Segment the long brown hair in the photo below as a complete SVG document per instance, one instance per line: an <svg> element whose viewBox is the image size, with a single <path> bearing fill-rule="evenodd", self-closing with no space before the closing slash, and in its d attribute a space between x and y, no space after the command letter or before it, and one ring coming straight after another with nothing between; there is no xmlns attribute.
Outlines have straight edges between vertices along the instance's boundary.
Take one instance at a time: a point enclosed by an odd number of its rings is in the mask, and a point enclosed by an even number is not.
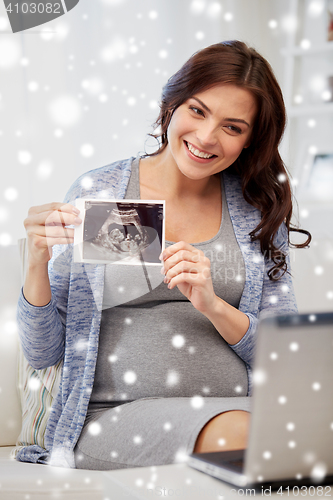
<svg viewBox="0 0 333 500"><path fill-rule="evenodd" d="M152 134L160 143L159 149L149 156L153 156L162 152L168 145L167 131L174 111L181 105L194 95L218 84L232 84L248 90L255 96L258 108L250 145L242 151L239 157L228 169L241 176L243 196L247 202L261 211L261 223L250 233L251 241L259 240L262 254L271 256L274 265L267 273L271 280L279 280L287 270L286 255L275 246L274 239L281 224L285 222L288 232L288 244L290 231L302 232L308 238L303 244L292 244L300 249L310 244L311 236L308 231L292 227L290 223L292 212L292 195L287 172L279 153L278 149L286 124L286 113L281 90L270 65L257 51L240 41L234 40L212 45L196 53L171 77L163 88L160 106L160 112L155 124L160 131Z"/></svg>

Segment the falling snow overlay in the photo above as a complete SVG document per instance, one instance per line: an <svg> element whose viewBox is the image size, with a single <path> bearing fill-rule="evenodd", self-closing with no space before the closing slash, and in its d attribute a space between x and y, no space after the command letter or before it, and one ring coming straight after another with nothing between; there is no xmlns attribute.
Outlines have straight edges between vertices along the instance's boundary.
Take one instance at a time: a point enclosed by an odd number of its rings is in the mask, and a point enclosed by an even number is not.
<svg viewBox="0 0 333 500"><path fill-rule="evenodd" d="M294 221L313 233L313 241L307 250L290 250L291 270L299 312L307 313L312 326L316 324L318 312L333 311L332 163L320 163L323 155L332 156L333 111L332 70L332 42L327 41L327 0L300 0L296 17L289 0L267 2L263 10L260 0L134 0L94 0L92 9L90 0L81 0L72 12L31 30L13 36L3 1L0 5L0 145L1 150L0 243L1 295L0 318L0 396L1 414L0 443L14 444L20 430L20 411L15 392L18 325L16 319L16 304L22 282L18 240L26 236L23 224L29 208L53 201L62 202L70 185L80 176L82 192L97 187L89 171L141 152L154 150L157 142L146 139L158 114L162 86L190 55L207 45L234 38L247 41L266 57L272 65L285 96L288 118L286 136L279 150L290 174L277 174L276 182L282 184L289 180L299 207L295 206ZM197 338L189 334L189 327L174 329L175 319L172 315L160 322L159 335L164 338L164 360L157 360L153 370L160 370L161 386L171 394L181 393L187 380L179 366L179 360L184 359L193 366L196 386L189 394L186 404L198 425L213 416L206 404L208 399L215 396L218 383L202 376L202 366L207 356ZM148 378L136 360L140 357L149 362L149 343L155 340L147 335L145 344L134 360L127 357L121 345L110 346L106 354L107 374L117 373L117 391L108 390L107 401L129 402L134 392L146 387ZM93 491L92 499L112 500L113 493L104 494L95 481L95 475L83 470L76 484L68 472L55 468L35 468L24 490L21 498L32 500L34 489L46 490L52 482L52 498L71 496L76 485L86 491ZM300 451L300 421L286 417L292 398L286 388L274 396L274 404L286 416L281 422L286 453L296 456ZM131 475L131 486L140 494L148 489L154 496L162 480L159 466ZM286 355L296 362L305 350L300 339L290 338L284 351L274 347L268 355L269 363L279 369ZM320 481L327 473L327 463L316 456L310 444L302 457L315 481ZM178 425L171 414L163 414L156 427L156 434L161 436L161 447L174 439ZM264 305L280 311L294 291L289 282L281 284L278 291L267 294ZM85 335L71 337L72 353L77 359L96 354L90 351L95 340ZM128 438L131 452L139 453L151 439L143 427L131 429ZM310 398L320 398L326 389L324 380L318 372L305 382ZM63 443L70 449L69 434L57 432L54 450L55 461L68 465L72 457L63 454L58 444ZM167 458L175 462L185 463L190 449L180 439ZM92 441L103 442L106 427L93 421L86 433ZM137 330L136 316L127 311L121 317L123 330L133 336ZM27 387L31 398L38 398L43 392L43 383L37 376L28 380ZM126 410L126 404L110 411L107 424L117 429ZM116 463L123 459L121 445L115 442L108 447L106 459ZM242 397L248 390L243 380L230 380L230 391L235 398ZM244 242L244 253L258 270L262 262L260 252L251 252ZM268 383L266 371L254 372L254 386L260 388ZM83 268L89 287L95 278L100 285L104 277L90 274L90 269ZM64 366L64 393L73 385L68 367ZM270 458L262 458L269 465L277 458L272 447L264 447L260 453L272 453ZM129 291L124 283L120 283L115 292L123 301ZM199 490L197 483L185 474L181 485ZM46 410L57 422L62 402ZM69 419L74 428L80 429L84 412ZM322 425L333 436L333 416ZM100 198L108 199L114 195L107 188L99 191ZM241 284L243 275L236 270L230 281ZM88 402L93 388L84 386L82 397ZM9 480L3 471L0 477L0 493ZM223 500L228 497L214 490L214 499ZM101 294L93 296L94 306L100 303ZM216 444L224 449L225 441L222 436ZM220 255L225 254L222 244L216 251ZM84 454L77 454L77 461L85 460ZM14 480L9 487L19 487L19 482ZM208 498L210 493L204 490L201 498ZM291 241L297 241L298 234L291 234ZM58 360L58 352L49 363ZM10 466L23 465L7 461ZM56 271L62 273L62 262ZM43 460L43 451L36 451Z"/></svg>

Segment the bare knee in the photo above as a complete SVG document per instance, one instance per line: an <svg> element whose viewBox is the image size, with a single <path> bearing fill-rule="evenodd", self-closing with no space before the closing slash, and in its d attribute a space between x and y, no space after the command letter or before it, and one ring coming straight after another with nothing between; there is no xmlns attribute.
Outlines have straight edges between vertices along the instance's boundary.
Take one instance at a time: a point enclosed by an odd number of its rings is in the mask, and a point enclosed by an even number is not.
<svg viewBox="0 0 333 500"><path fill-rule="evenodd" d="M193 451L198 453L202 452L225 451L229 450L242 449L246 448L247 444L250 416L249 412L238 410L234 410L219 414L210 420L202 429L198 437Z"/></svg>

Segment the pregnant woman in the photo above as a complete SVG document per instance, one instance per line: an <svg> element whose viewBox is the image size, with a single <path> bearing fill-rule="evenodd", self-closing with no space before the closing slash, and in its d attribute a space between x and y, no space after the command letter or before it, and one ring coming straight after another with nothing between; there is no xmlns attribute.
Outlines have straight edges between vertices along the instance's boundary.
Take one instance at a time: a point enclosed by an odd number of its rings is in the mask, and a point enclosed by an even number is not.
<svg viewBox="0 0 333 500"><path fill-rule="evenodd" d="M63 203L55 203L32 208L25 222L29 250L27 275L19 301L18 314L21 343L27 360L36 370L51 366L63 360L61 384L50 414L45 436L45 449L35 446L21 449L18 460L40 462L72 467L102 470L175 463L193 451L213 451L242 448L246 446L251 397L251 372L259 314L268 312L285 313L297 311L289 269L289 234L292 205L288 176L278 151L285 124L285 110L281 90L267 61L253 49L238 41L227 41L210 46L193 55L176 74L171 77L163 89L155 137L159 140L156 152L129 158L92 171L78 179L70 189ZM74 227L83 223L75 206L75 198L100 198L109 199L166 200L165 232L166 246L160 257L162 266L149 267L149 279L141 266L97 265L73 262ZM81 181L88 176L89 183Z"/></svg>

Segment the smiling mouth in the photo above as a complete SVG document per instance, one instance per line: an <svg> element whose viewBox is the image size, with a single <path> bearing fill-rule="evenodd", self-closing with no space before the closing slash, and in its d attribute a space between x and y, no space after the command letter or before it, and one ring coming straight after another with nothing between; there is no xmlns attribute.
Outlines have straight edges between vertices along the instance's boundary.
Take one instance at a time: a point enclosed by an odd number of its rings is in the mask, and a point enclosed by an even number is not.
<svg viewBox="0 0 333 500"><path fill-rule="evenodd" d="M189 151L196 157L204 159L210 159L214 157L217 155L206 153L197 149L190 143L186 141L184 141Z"/></svg>

